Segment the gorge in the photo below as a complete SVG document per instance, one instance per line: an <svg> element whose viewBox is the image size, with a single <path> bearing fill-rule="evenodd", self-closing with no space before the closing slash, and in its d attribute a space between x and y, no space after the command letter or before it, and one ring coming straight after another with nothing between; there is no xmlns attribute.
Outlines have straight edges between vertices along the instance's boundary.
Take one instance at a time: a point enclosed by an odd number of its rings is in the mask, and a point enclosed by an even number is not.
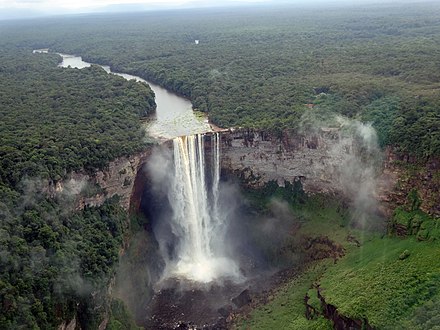
<svg viewBox="0 0 440 330"><path fill-rule="evenodd" d="M119 159L109 164L108 170L98 171L93 177L75 172L68 181L56 183L51 193L55 194L78 181L89 180L103 189L103 194L90 197L80 197L78 207L99 205L114 195L120 196L122 205L127 209L144 212L151 223L151 230L145 232L157 245L157 251L149 254L152 260L136 265L147 269L149 277L145 285L151 291L142 297L128 298L125 285L114 287L115 295L131 306L138 303L142 310L131 309L138 323L150 328L196 327L200 326L229 327L234 313L239 313L263 292L271 289L278 270L285 268L301 267L301 263L289 261L281 266L266 256L261 257L266 253L285 248L285 228L257 228L255 241L243 239L249 217L240 212L231 215L227 221L223 217L230 209L229 201L221 208L220 194L222 181L256 190L272 185L293 193L304 193L309 196L324 194L342 200L342 208L350 211L350 226L384 231L383 217L390 214L392 207L387 205L396 177L387 177L385 181L380 179L381 153L377 147L375 133L371 126L339 117L325 123L317 122L308 130L284 131L280 137L264 131L248 129L231 130L220 133L211 133L203 120L196 121L196 132L185 130L180 132L195 133L199 130L208 133L174 137L177 133L165 128L171 135L155 134L164 141L161 146L150 148L141 153ZM344 254L343 249L325 237L320 237L305 247L296 247L297 242L289 242L288 246L297 257L304 253L301 249L309 250L304 258L318 260L334 255L335 261ZM298 226L296 216L289 211L283 213L283 204L271 203L271 214L293 225L289 230ZM262 237L270 241L282 237L280 244L268 249L258 245ZM169 124L180 127L181 121L172 123L172 116L167 119ZM316 245L326 245L325 252L316 249ZM241 193L232 193L233 198L242 199ZM204 308L198 307L198 301L204 301ZM237 225L238 219L244 219L245 224ZM235 224L232 230L227 228L231 221ZM357 241L349 231L347 238ZM269 286L257 284L267 281ZM127 241L128 247L136 244ZM241 242L234 245L233 240Z"/></svg>

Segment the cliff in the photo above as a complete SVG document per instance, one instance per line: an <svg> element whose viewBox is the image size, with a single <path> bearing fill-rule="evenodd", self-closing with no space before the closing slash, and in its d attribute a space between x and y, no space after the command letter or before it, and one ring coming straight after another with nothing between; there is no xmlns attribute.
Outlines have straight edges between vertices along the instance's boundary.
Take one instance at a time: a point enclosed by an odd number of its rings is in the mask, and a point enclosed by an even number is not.
<svg viewBox="0 0 440 330"><path fill-rule="evenodd" d="M388 201L388 195L398 178L393 175L383 175L382 154L375 144L355 133L346 133L342 128L322 128L309 133L300 133L293 131L284 131L281 136L276 136L263 132L244 131L232 132L225 136L222 157L222 169L226 172L239 177L244 185L253 188L261 187L270 181L276 181L280 186L284 186L285 181L293 182L300 180L305 192L310 195L319 193L339 196L352 202L356 208L368 208L370 212L378 212L389 216L390 205Z"/></svg>
<svg viewBox="0 0 440 330"><path fill-rule="evenodd" d="M426 213L436 217L440 216L440 158L433 157L425 161L404 154L400 154L391 148L386 149L386 156L384 164L384 174L388 174L392 175L396 178L394 182L393 190L388 194L389 202L396 206L409 204L408 197L411 191L415 189L420 199L420 209Z"/></svg>
<svg viewBox="0 0 440 330"><path fill-rule="evenodd" d="M86 206L99 206L103 204L105 200L116 195L120 196L120 205L128 211L132 194L136 176L142 166L146 161L151 152L148 147L146 150L127 157L120 157L110 162L106 168L90 174L83 171L73 172L68 175L66 179L56 182L49 182L43 191L51 197L56 198L61 196L73 199L74 203L74 209L78 210L82 209Z"/></svg>
<svg viewBox="0 0 440 330"><path fill-rule="evenodd" d="M275 181L281 186L287 181L301 180L306 193L329 193L334 194L343 190L339 180L339 174L335 165L342 162L342 158L337 155L330 153L330 147L337 138L334 134L324 132L308 136L288 132L284 132L281 139L263 132L231 132L227 137L222 152L222 168L235 173L244 180L245 184L250 187L260 187L270 181Z"/></svg>
<svg viewBox="0 0 440 330"><path fill-rule="evenodd" d="M300 179L306 194L320 193L343 196L350 199L361 194L367 194L369 198L379 201L379 210L387 216L392 216L392 211L396 206L405 204L409 191L416 188L422 201L421 209L429 214L440 215L440 208L438 191L440 160L433 159L420 166L415 159L399 155L389 147L384 151L374 148L370 150L357 138L344 136L339 128L322 128L314 132L307 134L290 131L284 131L281 136L275 136L263 131L242 130L222 132L221 166L223 171L241 179L242 183L249 188L258 188L270 181L275 181L282 187L286 181L293 182ZM53 197L61 194L75 197L75 209L81 209L87 206L99 206L108 198L118 194L122 208L128 210L131 204L136 210L139 206L144 184L148 181L147 174L140 170L147 161L152 152L152 147L128 157L120 157L109 163L107 168L89 174L82 171L72 173L63 181L50 183L46 189L47 193ZM210 152L210 133L206 137L206 152ZM162 144L166 148L172 148L172 144L166 141Z"/></svg>
<svg viewBox="0 0 440 330"><path fill-rule="evenodd" d="M440 212L440 199L438 189L440 182L440 159L432 159L422 162L413 157L398 154L391 148L382 151L370 141L356 135L346 135L341 128L322 128L309 133L300 133L292 131L283 131L281 136L275 136L263 131L241 130L233 132L223 133L222 170L239 177L244 185L253 188L261 187L270 181L275 181L282 187L285 181L293 182L297 179L301 181L304 191L308 194L322 193L342 196L353 201L367 198L378 202L378 211L388 217L392 216L392 212L397 206L406 204L408 195L411 189L416 189L420 196L422 210L429 214L438 216Z"/></svg>

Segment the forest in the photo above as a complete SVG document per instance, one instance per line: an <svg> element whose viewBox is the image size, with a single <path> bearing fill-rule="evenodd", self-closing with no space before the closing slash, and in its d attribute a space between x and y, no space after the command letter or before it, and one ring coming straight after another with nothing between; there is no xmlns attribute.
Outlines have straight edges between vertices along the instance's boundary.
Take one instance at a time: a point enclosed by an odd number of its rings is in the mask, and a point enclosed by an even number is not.
<svg viewBox="0 0 440 330"><path fill-rule="evenodd" d="M81 169L103 168L110 160L142 150L145 145L139 119L146 117L154 111L154 94L148 86L108 74L98 66L93 66L84 70L72 69L61 70L57 65L61 58L57 55L33 54L29 50L5 49L0 52L2 79L2 87L0 97L1 109L0 131L2 142L0 153L1 157L0 182L14 188L24 176L58 180L69 172Z"/></svg>
<svg viewBox="0 0 440 330"><path fill-rule="evenodd" d="M0 47L0 142L0 306L0 329L35 328L45 329L54 328L80 311L81 319L77 321L85 328L98 326L105 304L99 307L98 300L105 299L106 288L118 261L118 255L126 228L127 213L119 206L117 198L110 199L102 206L75 211L75 196L64 192L51 199L44 191L50 183L62 180L72 171L92 172L106 167L111 160L145 149L147 144L141 120L152 114L155 108L154 94L147 85L110 75L96 65L83 70L57 68L61 56L49 54L33 54L31 50L18 47ZM85 187L92 194L97 187ZM94 291L96 301L90 298Z"/></svg>
<svg viewBox="0 0 440 330"><path fill-rule="evenodd" d="M222 127L240 127L262 129L278 134L285 129L299 129L305 115L311 113L324 118L339 114L374 124L382 147L392 147L402 155L409 155L421 163L440 157L440 4L432 2L412 5L384 4L370 7L314 8L281 7L234 9L197 9L178 11L56 17L18 21L0 21L0 307L0 329L33 328L50 329L77 314L82 328L97 328L105 309L114 306L119 309L118 302L110 302L105 290L114 273L123 239L127 232L127 215L114 198L99 206L73 211L71 196L63 195L51 199L41 193L44 183L62 180L73 171L93 172L106 167L110 161L145 149L149 140L142 129L141 120L147 119L155 110L154 94L148 86L108 74L97 65L82 70L57 68L61 59L57 54L32 54L33 49L48 48L52 51L80 55L87 61L111 66L113 71L130 73L156 83L190 99L196 109L207 113L211 122ZM327 273L323 282L338 283L347 266L364 267L354 256L338 266L342 272ZM437 300L425 306L419 317L438 317L432 305L440 298L428 278L423 297L436 294ZM429 271L435 262L421 253L418 262ZM428 246L392 241L399 248L407 244L416 252ZM366 282L377 288L379 279L366 271ZM399 296L402 301L402 314L415 304ZM401 215L411 224L419 209ZM344 306L357 316L363 313L354 306ZM343 300L336 289L332 296L339 302ZM425 280L407 276L408 283ZM410 298L416 300L419 293L414 290ZM377 322L385 322L378 311ZM353 281L353 288L365 288ZM313 211L306 204L304 213Z"/></svg>
<svg viewBox="0 0 440 330"><path fill-rule="evenodd" d="M82 56L91 62L110 65L115 71L131 73L157 83L191 99L196 109L208 112L211 121L222 127L241 126L276 130L297 127L298 120L307 109L306 104L373 123L379 133L381 143L424 158L439 154L439 64L440 7L435 3L400 5L396 3L366 7L348 6L340 8L305 8L287 7L203 10L80 17L36 21L11 27L5 22L1 28L6 31L6 42L18 43L21 47L46 48Z"/></svg>

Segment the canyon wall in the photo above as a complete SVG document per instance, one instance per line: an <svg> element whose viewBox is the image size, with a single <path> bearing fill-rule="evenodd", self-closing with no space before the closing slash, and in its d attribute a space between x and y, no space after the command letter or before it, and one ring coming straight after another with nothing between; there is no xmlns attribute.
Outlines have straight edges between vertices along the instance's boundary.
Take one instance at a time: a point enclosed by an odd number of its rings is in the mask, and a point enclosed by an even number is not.
<svg viewBox="0 0 440 330"><path fill-rule="evenodd" d="M440 159L433 157L426 161L422 161L414 157L398 153L390 147L385 152L384 170L382 176L385 179L392 176L395 177L393 188L391 191L385 191L384 195L394 207L407 204L408 202L408 194L413 190L417 191L420 201L420 209L426 213L440 218Z"/></svg>
<svg viewBox="0 0 440 330"><path fill-rule="evenodd" d="M436 158L424 161L397 153L390 147L384 150L368 145L368 141L361 142L356 136L344 137L340 128L321 128L310 133L300 133L292 131L283 131L281 135L275 136L263 131L242 130L223 132L222 169L227 173L231 173L241 179L242 184L251 188L263 187L268 181L276 181L279 186L284 186L284 182L300 180L307 195L321 193L342 196L352 200L361 194L369 194L378 204L378 210L387 217L392 216L393 210L398 206L407 204L407 196L412 189L416 189L420 197L421 204L420 209L427 213L436 216L440 216L440 197L438 188L440 184L440 160Z"/></svg>
<svg viewBox="0 0 440 330"><path fill-rule="evenodd" d="M147 160L151 152L151 148L146 148L146 150L127 157L120 157L110 162L106 168L92 173L87 173L84 171L73 172L68 175L66 179L56 182L50 181L43 190L48 195L53 198L61 196L65 196L73 200L74 209L80 210L87 206L100 206L108 199L116 195L120 197L120 204L124 209L128 210L129 208L136 177Z"/></svg>
<svg viewBox="0 0 440 330"><path fill-rule="evenodd" d="M275 181L282 187L285 181L301 180L306 193L328 193L333 194L340 193L343 189L341 185L338 164L342 163L342 156L330 153L330 147L338 137L337 132L329 130L318 134L307 136L292 133L284 132L282 137L278 138L263 132L254 132L244 131L225 133L224 143L222 151L222 168L239 176L247 186L255 188L263 186L270 181Z"/></svg>
<svg viewBox="0 0 440 330"><path fill-rule="evenodd" d="M319 193L339 196L363 207L376 208L379 213L389 216L391 212L387 203L389 193L397 179L393 174L382 177L382 154L378 148L369 142L355 136L344 134L340 128L321 128L313 132L301 134L293 131L283 131L282 135L274 136L263 132L241 131L225 134L222 158L222 166L223 170L239 177L244 185L253 188L263 187L268 181L276 181L279 186L284 186L284 182L301 181L304 191L310 195Z"/></svg>
<svg viewBox="0 0 440 330"><path fill-rule="evenodd" d="M422 165L414 166L415 160L399 155L390 148L382 152L375 149L369 151L354 139L344 138L338 128L323 128L310 134L301 134L291 131L285 131L278 137L263 131L241 130L222 132L221 161L222 172L238 178L245 187L252 188L262 187L271 180L283 187L285 182L301 181L304 191L309 195L319 193L342 196L351 199L359 192L359 187L365 187L374 199L380 202L380 208L389 217L396 206L405 204L408 192L415 187L420 194L422 210L430 214L440 215L440 208L438 188L440 163L438 159L431 160ZM75 209L79 210L87 206L99 206L107 199L118 194L120 198L120 205L127 210L132 206L135 210L139 208L144 184L148 184L149 180L144 168L153 149L149 147L143 151L130 156L117 158L104 169L91 174L83 172L73 172L64 180L56 183L52 182L45 188L47 194L53 197L62 194L75 196ZM208 154L211 150L211 132L205 135L205 147ZM162 148L173 148L169 140L162 144ZM373 160L367 158L375 153Z"/></svg>

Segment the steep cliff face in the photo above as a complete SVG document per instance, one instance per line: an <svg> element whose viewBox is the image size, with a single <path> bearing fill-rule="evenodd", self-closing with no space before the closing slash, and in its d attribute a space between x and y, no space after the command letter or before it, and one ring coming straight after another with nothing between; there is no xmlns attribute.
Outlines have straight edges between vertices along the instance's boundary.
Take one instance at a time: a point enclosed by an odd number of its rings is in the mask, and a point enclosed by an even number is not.
<svg viewBox="0 0 440 330"><path fill-rule="evenodd" d="M232 173L241 178L243 183L250 187L260 187L271 181L275 181L282 187L285 181L293 182L300 180L306 193L311 194L321 193L342 196L364 207L378 207L378 211L385 214L388 207L388 195L398 177L391 173L383 175L382 154L376 146L356 135L347 135L337 128L322 128L314 132L306 134L289 131L284 131L282 135L277 137L263 132L244 131L225 134L222 158L222 167L224 171ZM378 200L384 205L376 205Z"/></svg>
<svg viewBox="0 0 440 330"><path fill-rule="evenodd" d="M222 148L221 165L224 172L241 178L243 184L251 188L261 187L270 181L275 181L282 187L285 181L293 182L300 180L306 193L311 194L320 193L346 196L350 198L359 193L358 186L365 187L380 204L381 211L390 216L393 209L398 205L404 204L409 191L414 188L418 190L422 202L421 209L428 213L436 215L440 214L438 193L440 160L433 159L423 165L415 166L416 161L398 155L391 149L378 153L373 161L368 160L368 151L354 139L345 139L337 128L322 128L318 131L308 134L284 131L282 135L277 137L262 131L257 132L247 130L231 132L222 132ZM53 197L60 194L74 196L76 209L81 209L87 206L100 206L106 199L116 195L120 196L121 206L128 210L131 204L135 209L139 208L143 186L148 180L147 175L142 169L152 152L152 147L128 157L122 157L110 162L106 169L90 174L79 172L71 173L66 180L49 184L45 192ZM210 153L210 134L206 134L205 150ZM169 140L163 143L163 148L173 148Z"/></svg>
<svg viewBox="0 0 440 330"><path fill-rule="evenodd" d="M406 155L399 154L389 147L386 151L385 168L383 173L389 173L395 177L393 190L388 195L389 202L396 206L400 205L404 205L408 203L408 196L411 190L415 190L420 198L420 209L429 214L435 216L440 216L440 159L433 157L426 161L422 161L414 157L410 157Z"/></svg>
<svg viewBox="0 0 440 330"><path fill-rule="evenodd" d="M50 197L67 196L74 200L74 208L78 210L82 209L86 206L100 206L109 198L116 195L120 196L120 205L128 211L132 194L136 176L142 166L146 161L151 151L148 147L145 151L126 157L120 157L109 163L105 169L99 170L92 174L88 174L84 172L74 172L69 174L67 179L57 182L50 182L44 190Z"/></svg>
<svg viewBox="0 0 440 330"><path fill-rule="evenodd" d="M89 205L95 203L100 203L102 204L105 199L117 195L122 199L120 201L121 205L124 209L128 210L136 176L142 165L146 160L150 153L150 148L140 153L127 157L119 158L111 162L105 171L98 171L92 179L95 183L101 187L104 193L91 198L86 198L82 200L80 206L85 205Z"/></svg>
<svg viewBox="0 0 440 330"><path fill-rule="evenodd" d="M337 193L343 190L339 179L340 174L336 164L342 162L342 157L330 152L330 147L338 137L336 132L324 132L308 136L284 132L282 139L260 132L239 132L227 134L222 156L222 165L223 169L231 171L241 177L249 187L260 187L270 181L275 181L282 186L287 181L301 180L304 190L308 193Z"/></svg>
<svg viewBox="0 0 440 330"><path fill-rule="evenodd" d="M243 183L251 188L260 187L270 181L275 181L282 187L286 181L300 180L306 193L310 194L319 193L341 195L350 199L359 194L371 194L371 198L379 202L377 206L380 212L389 218L397 206L406 204L408 193L415 188L420 196L422 210L429 214L436 216L440 215L440 196L438 190L440 183L440 160L436 158L423 162L413 157L398 154L391 147L383 151L376 148L370 150L355 137L351 138L344 137L338 128L323 128L310 134L285 131L278 138L265 132L243 131L223 133L222 164L223 170L241 178Z"/></svg>

